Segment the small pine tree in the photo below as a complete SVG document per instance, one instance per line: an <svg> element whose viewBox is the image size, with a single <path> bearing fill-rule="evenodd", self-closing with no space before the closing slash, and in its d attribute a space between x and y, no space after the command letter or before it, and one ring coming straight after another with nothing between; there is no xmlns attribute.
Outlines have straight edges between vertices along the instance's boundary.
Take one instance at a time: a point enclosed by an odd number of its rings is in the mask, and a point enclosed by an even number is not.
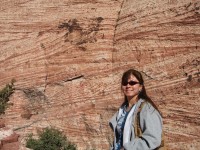
<svg viewBox="0 0 200 150"><path fill-rule="evenodd" d="M5 113L5 109L7 108L8 104L7 103L9 100L9 98L14 91L15 89L14 88L14 84L15 80L13 79L10 84L8 84L1 90L0 91L0 115Z"/></svg>
<svg viewBox="0 0 200 150"><path fill-rule="evenodd" d="M26 143L26 147L30 148L34 150L76 150L76 145L73 144L67 140L66 136L64 136L61 132L56 129L52 128L45 128L45 130L39 134L39 139L35 139L31 136L33 135L29 135L27 140Z"/></svg>

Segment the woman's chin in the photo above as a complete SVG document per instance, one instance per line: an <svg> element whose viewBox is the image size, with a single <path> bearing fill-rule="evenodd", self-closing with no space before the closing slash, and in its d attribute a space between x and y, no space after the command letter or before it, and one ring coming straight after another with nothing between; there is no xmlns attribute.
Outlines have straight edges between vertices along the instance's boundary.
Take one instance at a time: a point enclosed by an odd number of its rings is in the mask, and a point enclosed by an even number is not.
<svg viewBox="0 0 200 150"><path fill-rule="evenodd" d="M127 99L130 100L134 98L135 96L135 98L139 96L138 95L128 94L126 94Z"/></svg>

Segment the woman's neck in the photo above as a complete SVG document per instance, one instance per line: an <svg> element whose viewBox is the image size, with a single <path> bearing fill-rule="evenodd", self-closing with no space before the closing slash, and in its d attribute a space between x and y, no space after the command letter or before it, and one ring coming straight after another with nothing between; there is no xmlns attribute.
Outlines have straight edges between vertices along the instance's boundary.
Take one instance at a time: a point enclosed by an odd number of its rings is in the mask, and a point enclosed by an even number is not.
<svg viewBox="0 0 200 150"><path fill-rule="evenodd" d="M129 98L127 96L128 104L127 109L129 109L134 105L136 104L138 100L138 96L136 96Z"/></svg>

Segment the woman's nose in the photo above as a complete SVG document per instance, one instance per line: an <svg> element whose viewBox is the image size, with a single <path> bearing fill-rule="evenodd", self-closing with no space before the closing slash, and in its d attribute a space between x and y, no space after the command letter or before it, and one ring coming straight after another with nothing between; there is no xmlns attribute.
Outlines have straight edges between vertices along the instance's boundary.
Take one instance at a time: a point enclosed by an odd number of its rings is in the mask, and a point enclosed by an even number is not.
<svg viewBox="0 0 200 150"><path fill-rule="evenodd" d="M128 83L126 86L128 88L132 86Z"/></svg>

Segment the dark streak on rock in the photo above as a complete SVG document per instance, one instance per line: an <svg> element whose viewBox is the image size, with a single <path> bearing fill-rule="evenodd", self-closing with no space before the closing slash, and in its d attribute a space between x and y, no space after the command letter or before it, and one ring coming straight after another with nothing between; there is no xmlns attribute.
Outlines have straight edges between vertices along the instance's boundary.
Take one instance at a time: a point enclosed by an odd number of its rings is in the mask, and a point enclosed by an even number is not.
<svg viewBox="0 0 200 150"><path fill-rule="evenodd" d="M69 20L67 23L65 22L59 25L58 28L61 29L65 28L66 29L70 32L68 33L71 33L75 30L82 30L82 29L77 22L77 20L75 19L71 19L73 20Z"/></svg>
<svg viewBox="0 0 200 150"><path fill-rule="evenodd" d="M88 50L84 47L80 46L79 49L83 51L84 51Z"/></svg>
<svg viewBox="0 0 200 150"><path fill-rule="evenodd" d="M29 100L33 101L37 101L46 100L47 99L45 94L43 92L36 89L23 89L22 91L24 92L27 97L28 99L29 97Z"/></svg>
<svg viewBox="0 0 200 150"><path fill-rule="evenodd" d="M188 10L188 8L192 5L191 1L190 3L185 5L186 10Z"/></svg>
<svg viewBox="0 0 200 150"><path fill-rule="evenodd" d="M153 77L149 76L146 72L142 71L140 72L142 73L146 76L151 79L155 79Z"/></svg>
<svg viewBox="0 0 200 150"><path fill-rule="evenodd" d="M59 25L58 28L61 29L66 29L67 31L67 33L65 35L65 42L69 42L74 45L82 45L86 43L93 43L97 41L96 36L98 32L100 27L100 23L104 20L102 17L98 17L91 20L95 21L95 23L90 25L92 26L87 28L89 29L84 29L79 25L77 20L76 19L70 20Z"/></svg>
<svg viewBox="0 0 200 150"><path fill-rule="evenodd" d="M79 79L85 77L82 75L78 75L80 76L75 76L75 77L68 79L62 81L67 82Z"/></svg>
<svg viewBox="0 0 200 150"><path fill-rule="evenodd" d="M192 75L189 75L187 79L188 82L191 82L192 80Z"/></svg>

